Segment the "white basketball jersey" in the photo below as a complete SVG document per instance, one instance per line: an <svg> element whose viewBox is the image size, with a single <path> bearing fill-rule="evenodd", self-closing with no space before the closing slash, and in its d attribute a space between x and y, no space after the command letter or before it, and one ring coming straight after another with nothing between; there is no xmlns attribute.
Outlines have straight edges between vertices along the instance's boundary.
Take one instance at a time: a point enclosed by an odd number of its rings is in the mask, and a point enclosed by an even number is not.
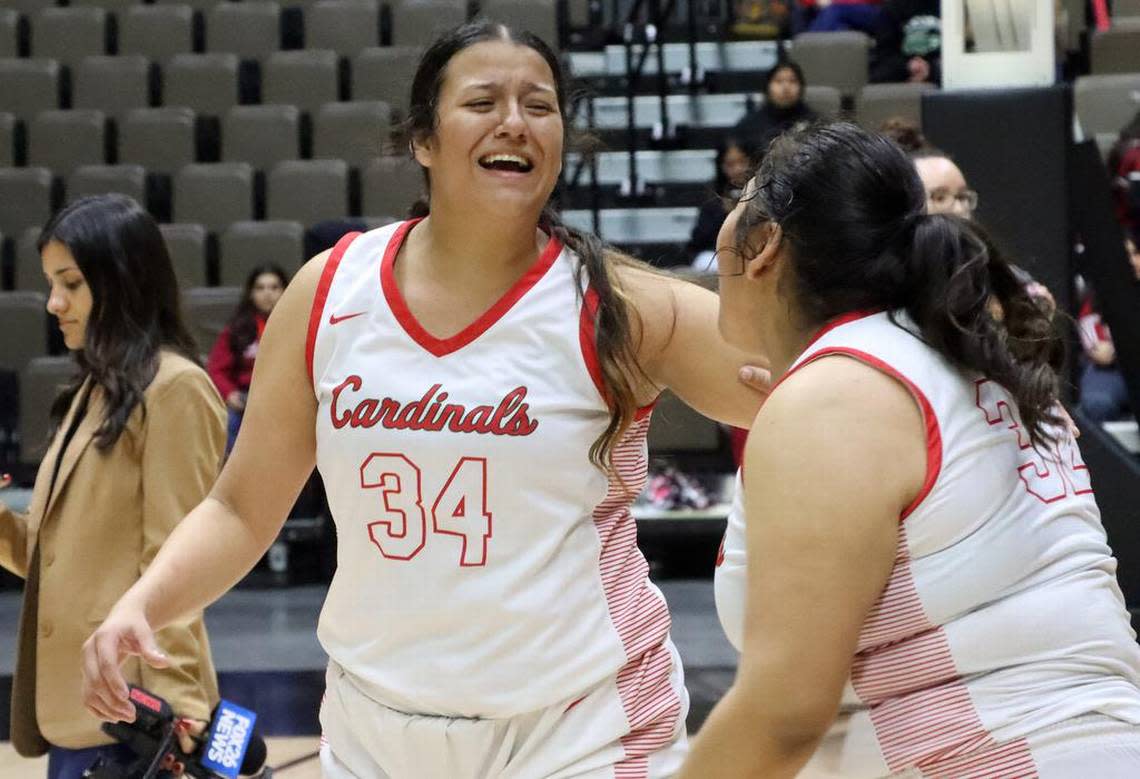
<svg viewBox="0 0 1140 779"><path fill-rule="evenodd" d="M886 313L845 316L825 329L797 360L789 373L823 356L838 354L853 357L894 377L908 388L924 414L928 448L927 477L922 492L901 518L898 551L890 581L864 623L843 705L852 712L835 759L843 776L868 777L906 770L933 777L1035 777L1033 733L1091 713L1134 725L1140 723L1140 654L1115 577L1116 562L1107 544L1087 472L1070 434L1046 452L1031 447L1010 394L993 381L966 376ZM730 518L716 581L718 609L727 633L738 649L741 643L746 577L744 516L738 485L737 502Z"/></svg>
<svg viewBox="0 0 1140 779"><path fill-rule="evenodd" d="M647 412L635 423L614 454L625 489L589 462L588 449L609 423L594 349L593 292L579 287L577 258L552 238L534 266L489 310L456 336L438 340L418 325L397 288L393 270L400 246L416 222L405 222L341 240L329 260L315 300L310 329L311 376L318 401L317 458L338 532L338 566L320 618L318 635L329 656L381 703L406 712L458 717L510 717L551 705L615 676L631 723L667 684L672 663L665 648L670 622L664 599L648 579L629 505L645 482Z"/></svg>

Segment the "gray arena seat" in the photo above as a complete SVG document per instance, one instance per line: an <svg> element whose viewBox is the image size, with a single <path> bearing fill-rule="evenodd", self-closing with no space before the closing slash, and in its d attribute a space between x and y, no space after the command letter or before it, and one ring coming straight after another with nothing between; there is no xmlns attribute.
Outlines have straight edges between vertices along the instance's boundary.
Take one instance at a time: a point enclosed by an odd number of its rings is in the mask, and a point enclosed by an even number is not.
<svg viewBox="0 0 1140 779"><path fill-rule="evenodd" d="M204 225L209 232L220 233L232 222L253 219L253 170L246 163L189 164L181 169L174 177L173 221L198 223Z"/></svg>
<svg viewBox="0 0 1140 779"><path fill-rule="evenodd" d="M921 105L923 93L937 89L934 85L925 83L915 84L902 83L898 84L868 84L861 89L856 99L856 119L861 126L872 131L877 131L886 120L893 118L905 119L921 127Z"/></svg>
<svg viewBox="0 0 1140 779"><path fill-rule="evenodd" d="M31 25L31 56L38 58L52 58L65 65L75 65L85 57L107 54L106 12L99 8L46 8L35 15Z"/></svg>
<svg viewBox="0 0 1140 779"><path fill-rule="evenodd" d="M119 53L126 55L143 55L156 62L165 62L175 55L193 53L193 11L189 5L135 5L118 16L119 32Z"/></svg>
<svg viewBox="0 0 1140 779"><path fill-rule="evenodd" d="M12 113L0 112L0 168L13 167L15 158L15 117Z"/></svg>
<svg viewBox="0 0 1140 779"><path fill-rule="evenodd" d="M406 117L411 84L422 52L421 48L413 46L393 46L364 49L354 58L352 69L352 99L357 100L371 100L387 102L396 120Z"/></svg>
<svg viewBox="0 0 1140 779"><path fill-rule="evenodd" d="M222 117L230 107L238 104L238 56L227 53L187 54L174 56L164 70L163 104L167 106L183 106L191 108L200 115Z"/></svg>
<svg viewBox="0 0 1140 779"><path fill-rule="evenodd" d="M1140 73L1140 18L1115 19L1112 29L1092 32L1090 46L1091 73L1095 75L1114 73Z"/></svg>
<svg viewBox="0 0 1140 779"><path fill-rule="evenodd" d="M335 102L339 98L337 56L333 51L319 50L275 52L263 65L262 101L269 104L290 104L298 106L303 112L315 113L323 103Z"/></svg>
<svg viewBox="0 0 1140 779"><path fill-rule="evenodd" d="M187 323L203 354L208 353L233 314L241 298L241 287L221 287L203 288L199 287L182 290L183 306L187 319Z"/></svg>
<svg viewBox="0 0 1140 779"><path fill-rule="evenodd" d="M279 163L270 171L267 181L267 218L273 220L298 221L307 227L325 220L342 218L348 215L348 165L343 160L298 160Z"/></svg>
<svg viewBox="0 0 1140 779"><path fill-rule="evenodd" d="M140 109L129 112L119 126L119 161L143 166L148 172L171 175L184 166L195 162L195 116L193 111L184 107Z"/></svg>
<svg viewBox="0 0 1140 779"><path fill-rule="evenodd" d="M53 60L15 59L0 59L0 107L26 122L42 111L58 109L59 104L59 91L60 69L59 63Z"/></svg>
<svg viewBox="0 0 1140 779"><path fill-rule="evenodd" d="M853 96L867 83L869 75L869 62L870 38L862 32L844 31L840 32L811 32L798 34L793 40L791 58L803 68L806 82L810 85L833 86L845 95Z"/></svg>
<svg viewBox="0 0 1140 779"><path fill-rule="evenodd" d="M294 105L257 105L253 106L237 106L229 110L223 119L222 134L222 157L223 161L245 162L260 170L267 170L280 161L300 158L300 112Z"/></svg>
<svg viewBox="0 0 1140 779"><path fill-rule="evenodd" d="M412 45L427 45L442 32L463 23L467 17L467 10L465 0L392 0L390 5L392 24L392 44L401 46Z"/></svg>
<svg viewBox="0 0 1140 779"><path fill-rule="evenodd" d="M719 428L716 422L710 420L693 410L671 392L666 391L661 394L655 409L647 438L648 447L651 452L714 452L720 448L721 440Z"/></svg>
<svg viewBox="0 0 1140 779"><path fill-rule="evenodd" d="M19 15L15 10L8 8L0 8L0 58L17 57L19 53L18 40L18 21Z"/></svg>
<svg viewBox="0 0 1140 779"><path fill-rule="evenodd" d="M9 236L17 236L24 230L30 227L43 227L52 212L52 172L45 168L28 167L0 169L0 203L5 204L0 210L0 233Z"/></svg>
<svg viewBox="0 0 1140 779"><path fill-rule="evenodd" d="M57 175L65 177L81 165L104 164L106 160L104 135L105 117L101 111L79 109L68 111L49 111L40 113L31 122L28 135L28 155L29 165L47 168Z"/></svg>
<svg viewBox="0 0 1140 779"><path fill-rule="evenodd" d="M221 2L225 2L228 0L155 0L156 5L188 5L196 12L207 12L216 5Z"/></svg>
<svg viewBox="0 0 1140 779"><path fill-rule="evenodd" d="M159 225L169 253L180 288L184 290L206 285L207 230L203 225L192 223L173 223Z"/></svg>
<svg viewBox="0 0 1140 779"><path fill-rule="evenodd" d="M206 51L232 53L244 59L258 59L266 57L280 48L280 8L277 3L266 0L248 0L238 3L225 2L217 4L206 14Z"/></svg>
<svg viewBox="0 0 1140 779"><path fill-rule="evenodd" d="M291 275L299 269L304 260L304 228L298 221L249 221L232 223L220 236L220 282L222 286L243 286L248 275L255 267L268 263L278 264Z"/></svg>
<svg viewBox="0 0 1140 779"><path fill-rule="evenodd" d="M42 356L31 360L20 374L20 401L19 418L20 440L19 463L30 469L38 465L47 449L51 424L50 409L61 388L66 385L77 372L76 362L69 356L46 357Z"/></svg>
<svg viewBox="0 0 1140 779"><path fill-rule="evenodd" d="M342 57L353 57L365 48L379 46L379 3L375 0L319 0L306 9L304 15L304 26L305 44L307 48L332 50Z"/></svg>
<svg viewBox="0 0 1140 779"><path fill-rule="evenodd" d="M410 207L424 192L424 183L422 171L417 163L405 157L386 157L373 160L366 165L362 172L362 190L363 212L367 216L394 215L404 219Z"/></svg>
<svg viewBox="0 0 1140 779"><path fill-rule="evenodd" d="M99 109L112 117L118 117L133 109L149 107L149 62L144 56L134 55L109 57L105 56L84 58L73 70L73 107L79 109Z"/></svg>
<svg viewBox="0 0 1140 779"><path fill-rule="evenodd" d="M480 6L480 14L493 20L502 22L517 30L525 30L539 37L555 51L560 49L556 5L552 0L486 0Z"/></svg>
<svg viewBox="0 0 1140 779"><path fill-rule="evenodd" d="M336 158L346 160L350 165L357 167L376 157L380 156L391 131L391 121L390 110L387 104L379 101L330 103L321 106L314 121L314 158Z"/></svg>
<svg viewBox="0 0 1140 779"><path fill-rule="evenodd" d="M1117 133L1140 111L1140 71L1133 73L1107 74L1078 77L1074 84L1074 94L1075 112L1086 134Z"/></svg>
<svg viewBox="0 0 1140 779"><path fill-rule="evenodd" d="M130 8L138 2L138 0L68 0L68 7L87 7L100 8L110 13L118 14L123 12Z"/></svg>
<svg viewBox="0 0 1140 779"><path fill-rule="evenodd" d="M13 273L14 289L42 293L46 288L41 259L37 246L41 231L42 225L27 227L16 237L15 244Z"/></svg>
<svg viewBox="0 0 1140 779"><path fill-rule="evenodd" d="M78 167L67 180L67 201L71 202L81 197L110 193L116 193L128 195L145 208L147 203L146 198L146 171L141 165L124 164L120 165L99 165Z"/></svg>
<svg viewBox="0 0 1140 779"><path fill-rule="evenodd" d="M0 293L0 320L6 324L0 330L0 369L19 372L34 358L47 355L47 330L46 295L38 291L10 291Z"/></svg>
<svg viewBox="0 0 1140 779"><path fill-rule="evenodd" d="M830 86L813 86L809 85L804 94L804 103L822 118L834 119L839 116L841 108L841 94L837 88Z"/></svg>

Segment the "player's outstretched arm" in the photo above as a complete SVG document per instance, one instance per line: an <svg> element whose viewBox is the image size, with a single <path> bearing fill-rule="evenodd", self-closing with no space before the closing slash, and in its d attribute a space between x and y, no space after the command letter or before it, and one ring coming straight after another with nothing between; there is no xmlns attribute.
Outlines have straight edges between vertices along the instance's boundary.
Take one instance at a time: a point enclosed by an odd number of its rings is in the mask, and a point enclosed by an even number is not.
<svg viewBox="0 0 1140 779"><path fill-rule="evenodd" d="M650 273L637 268L625 268L621 281L638 313L641 327L639 357L646 374L655 386L647 388L650 401L661 388L669 388L691 407L710 418L739 427L749 428L767 394L767 388L762 381L742 382L739 373L744 365L766 368L768 360L760 355L750 355L726 343L718 330L719 299L713 292L681 279Z"/></svg>
<svg viewBox="0 0 1140 779"><path fill-rule="evenodd" d="M926 464L924 426L916 404L901 384L867 366L842 356L821 359L790 376L759 413L748 443L743 473L748 571L743 647L736 679L695 738L681 779L793 778L808 761L836 715L865 618L886 585L895 559L900 515L922 489Z"/></svg>
<svg viewBox="0 0 1140 779"><path fill-rule="evenodd" d="M113 608L105 621L83 646L84 702L95 715L108 720L132 720L133 712L119 665L130 655L138 655L149 664L162 668L167 662L154 640L154 632L183 614L200 610L223 594L254 566L275 539L315 462L315 397L307 373L305 351L310 312L318 282L328 253L315 257L296 275L272 313L259 347L250 394L236 446L208 497L192 510L171 533L147 570Z"/></svg>

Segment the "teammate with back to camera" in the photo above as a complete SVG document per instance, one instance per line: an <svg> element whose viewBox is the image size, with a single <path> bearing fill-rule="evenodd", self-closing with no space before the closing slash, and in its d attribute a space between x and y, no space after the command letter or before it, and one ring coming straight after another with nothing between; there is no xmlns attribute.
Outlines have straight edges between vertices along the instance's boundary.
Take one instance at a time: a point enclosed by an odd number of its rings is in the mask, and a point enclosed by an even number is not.
<svg viewBox="0 0 1140 779"><path fill-rule="evenodd" d="M717 299L706 290L653 272L562 223L547 205L562 166L567 96L558 56L534 36L480 21L446 33L425 51L411 89L410 124L414 156L428 173L430 215L354 236L307 264L286 290L264 333L241 433L212 495L189 515L140 583L121 600L85 647L85 702L101 718L128 716L119 664L132 653L161 664L152 631L185 611L201 608L231 587L270 545L315 459L324 480L338 533L338 566L319 623L319 638L331 658L321 719L326 741L321 758L325 775L415 779L672 776L684 760L687 700L665 601L648 579L629 505L645 482L648 412L663 386L715 419L742 426L752 420L764 396L736 381L738 366L756 360L726 346L717 331Z"/></svg>
<svg viewBox="0 0 1140 779"><path fill-rule="evenodd" d="M850 777L1012 777L1125 779L1140 774L1140 654L1120 590L1088 474L1057 400L1056 364L1061 352L1049 316L977 224L955 215L924 213L924 191L911 163L893 143L848 124L832 123L777 140L719 236L721 331L733 344L769 355L776 385L753 425L716 582L718 613L741 658L736 681L697 735L682 778L793 777L806 764L827 775Z"/></svg>

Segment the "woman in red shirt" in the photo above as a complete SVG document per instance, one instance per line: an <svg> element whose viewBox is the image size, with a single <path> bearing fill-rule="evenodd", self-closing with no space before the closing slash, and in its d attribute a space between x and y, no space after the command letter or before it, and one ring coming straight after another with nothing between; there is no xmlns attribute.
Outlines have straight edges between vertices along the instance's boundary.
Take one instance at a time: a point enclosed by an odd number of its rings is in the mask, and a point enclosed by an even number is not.
<svg viewBox="0 0 1140 779"><path fill-rule="evenodd" d="M208 357L207 371L227 404L228 416L226 454L231 451L241 423L259 344L267 319L288 284L288 277L284 270L274 264L265 264L255 268L247 277L242 300L230 321L220 334Z"/></svg>

